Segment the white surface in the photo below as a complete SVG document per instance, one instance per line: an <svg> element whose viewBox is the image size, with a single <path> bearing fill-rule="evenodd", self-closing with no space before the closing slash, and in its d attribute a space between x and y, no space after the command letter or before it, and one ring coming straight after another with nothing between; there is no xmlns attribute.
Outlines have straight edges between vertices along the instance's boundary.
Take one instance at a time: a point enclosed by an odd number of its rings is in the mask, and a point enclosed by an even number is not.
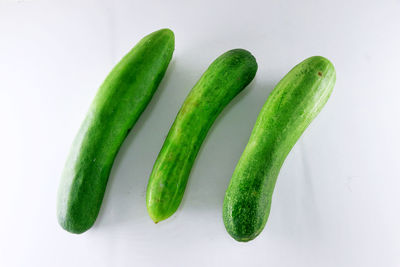
<svg viewBox="0 0 400 267"><path fill-rule="evenodd" d="M0 266L323 266L400 266L400 205L399 122L400 0L370 1L215 1L32 1L8 1L0 3L0 117L3 126L0 132L1 162L0 197ZM62 230L57 223L55 213L55 199L61 171L72 140L99 86L114 64L144 35L163 27L170 27L176 34L176 50L166 76L150 104L128 137L116 159L100 214L95 226L83 235L72 235ZM312 55L324 55L336 65L337 83L332 96L321 113L307 130L287 158L277 182L270 217L265 230L256 240L248 243L236 243L225 231L221 216L224 193L236 163L246 143L258 113L274 85L298 62ZM225 109L212 128L198 156L180 209L172 218L156 225L148 217L145 205L145 190L151 169L165 137L184 98L208 65L223 52L238 47L249 49L257 58L259 70L253 83Z"/></svg>

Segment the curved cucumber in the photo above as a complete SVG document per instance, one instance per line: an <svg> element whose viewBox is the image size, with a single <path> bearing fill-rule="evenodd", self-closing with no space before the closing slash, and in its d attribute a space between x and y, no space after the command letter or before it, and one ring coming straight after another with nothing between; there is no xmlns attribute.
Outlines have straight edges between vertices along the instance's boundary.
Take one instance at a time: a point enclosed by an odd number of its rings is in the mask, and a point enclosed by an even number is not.
<svg viewBox="0 0 400 267"><path fill-rule="evenodd" d="M75 139L64 169L58 193L57 206L57 213L59 224L66 230L73 233L81 233L89 229L95 222L102 202L110 172L116 155L123 141L151 99L165 73L172 56L174 48L174 33L168 29L162 29L146 36L117 64L102 84Z"/></svg>
<svg viewBox="0 0 400 267"><path fill-rule="evenodd" d="M181 202L192 166L202 143L209 129L219 114L230 101L249 84L254 77L257 70L257 64L255 59L248 51L241 49L237 49L226 52L212 63L193 88L184 102L171 128L155 163L148 183L146 201L149 215L156 223L169 217L175 212Z"/></svg>
<svg viewBox="0 0 400 267"><path fill-rule="evenodd" d="M336 76L334 67L326 58L315 56L305 60L293 68L278 84L269 96L258 117L247 145L236 167L225 196L223 207L223 218L226 229L231 236L238 241L248 241L254 239L263 229L268 219L274 187L281 167L287 155L303 132L320 111L327 101L334 87Z"/></svg>

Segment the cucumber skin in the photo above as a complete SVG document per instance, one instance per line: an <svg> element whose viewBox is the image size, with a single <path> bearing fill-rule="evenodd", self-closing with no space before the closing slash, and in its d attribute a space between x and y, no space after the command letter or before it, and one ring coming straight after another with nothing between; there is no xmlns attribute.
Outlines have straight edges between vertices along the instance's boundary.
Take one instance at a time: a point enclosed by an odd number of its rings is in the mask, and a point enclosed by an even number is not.
<svg viewBox="0 0 400 267"><path fill-rule="evenodd" d="M122 59L112 70L101 86L74 141L63 172L57 198L57 215L59 224L66 230L72 233L83 233L93 225L98 215L105 191L110 172L116 155L125 138L151 99L166 71L174 50L174 33L168 29L161 29L146 36L127 54Z"/></svg>
<svg viewBox="0 0 400 267"><path fill-rule="evenodd" d="M235 240L244 242L252 240L259 235L265 226L269 215L272 196L278 174L286 157L300 136L320 111L327 101L335 84L336 76L334 67L330 61L322 57L316 56L305 60L293 68L278 84L269 96L260 113L253 129L248 143L236 167L225 196L223 207L223 220L227 231Z"/></svg>
<svg viewBox="0 0 400 267"><path fill-rule="evenodd" d="M152 220L156 223L169 217L175 212L181 203L192 166L203 141L207 134L209 129L223 108L253 80L257 70L257 64L255 59L248 51L241 49L234 49L223 54L213 62L195 85L185 100L171 128L155 163L148 183L146 201L148 212Z"/></svg>

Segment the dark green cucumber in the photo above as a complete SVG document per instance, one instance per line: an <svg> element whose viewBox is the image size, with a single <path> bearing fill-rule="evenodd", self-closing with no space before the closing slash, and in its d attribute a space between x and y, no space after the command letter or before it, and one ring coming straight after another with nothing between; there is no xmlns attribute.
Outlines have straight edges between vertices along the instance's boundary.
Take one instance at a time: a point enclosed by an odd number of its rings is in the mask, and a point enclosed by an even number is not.
<svg viewBox="0 0 400 267"><path fill-rule="evenodd" d="M257 64L255 59L248 51L241 49L236 49L227 52L220 56L212 63L193 88L183 104L171 128L155 163L148 184L146 201L149 215L156 223L169 217L175 212L181 202L192 166L202 143L209 129L219 114L228 103L251 82L257 70Z"/></svg>
<svg viewBox="0 0 400 267"><path fill-rule="evenodd" d="M305 60L293 68L278 84L269 96L258 117L247 145L236 167L225 196L223 207L223 218L226 229L231 236L238 241L249 241L258 236L265 226L270 212L271 200L277 177L284 160L298 139L311 122L315 118L327 101L334 87L336 76L334 67L331 62L322 57L316 56Z"/></svg>
<svg viewBox="0 0 400 267"><path fill-rule="evenodd" d="M98 215L105 191L109 175L116 155L123 141L151 99L166 71L174 50L174 33L168 29L163 29L145 36L112 70L101 86L75 139L64 169L58 193L57 206L57 213L59 224L66 230L73 233L81 233L89 229L94 223Z"/></svg>

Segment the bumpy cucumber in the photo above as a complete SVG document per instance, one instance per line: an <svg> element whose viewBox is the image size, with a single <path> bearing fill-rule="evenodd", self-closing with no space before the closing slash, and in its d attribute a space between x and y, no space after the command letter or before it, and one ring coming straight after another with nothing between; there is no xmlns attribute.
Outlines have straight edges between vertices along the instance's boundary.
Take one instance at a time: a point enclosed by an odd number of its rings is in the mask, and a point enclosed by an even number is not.
<svg viewBox="0 0 400 267"><path fill-rule="evenodd" d="M62 175L58 193L57 206L57 213L59 224L66 230L73 233L81 233L89 229L95 222L102 202L110 172L116 155L123 141L151 99L166 71L174 50L174 33L168 29L162 29L146 36L116 65L102 84L74 141Z"/></svg>
<svg viewBox="0 0 400 267"><path fill-rule="evenodd" d="M155 163L149 180L146 199L148 212L152 220L156 223L169 217L175 212L181 202L192 166L202 143L209 129L219 114L228 103L251 82L257 70L257 64L255 59L248 51L241 49L236 49L224 53L213 62L195 85L184 102L171 128Z"/></svg>
<svg viewBox="0 0 400 267"><path fill-rule="evenodd" d="M293 68L278 84L269 96L258 117L247 145L236 167L225 196L223 207L223 218L226 229L231 236L238 241L249 241L258 236L265 226L270 212L271 200L277 177L284 160L300 136L320 111L327 101L334 87L336 76L334 66L326 58L315 56L305 60Z"/></svg>

